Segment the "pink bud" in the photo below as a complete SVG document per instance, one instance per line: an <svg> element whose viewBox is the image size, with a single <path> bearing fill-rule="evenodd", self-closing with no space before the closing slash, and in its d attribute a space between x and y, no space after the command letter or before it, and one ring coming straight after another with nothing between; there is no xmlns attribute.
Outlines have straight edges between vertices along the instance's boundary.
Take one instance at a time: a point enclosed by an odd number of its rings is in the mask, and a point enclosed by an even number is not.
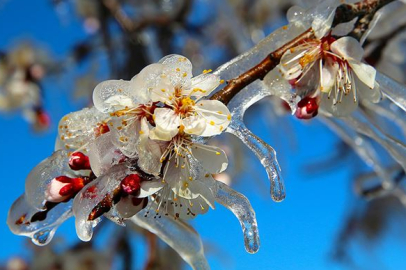
<svg viewBox="0 0 406 270"><path fill-rule="evenodd" d="M89 157L80 152L75 152L71 154L69 161L69 165L72 170L89 170L91 169L90 164Z"/></svg>
<svg viewBox="0 0 406 270"><path fill-rule="evenodd" d="M61 202L73 197L78 192L84 187L85 181L81 178L71 178L64 176L60 176L51 180L51 182L49 183L45 192L45 200L51 202Z"/></svg>

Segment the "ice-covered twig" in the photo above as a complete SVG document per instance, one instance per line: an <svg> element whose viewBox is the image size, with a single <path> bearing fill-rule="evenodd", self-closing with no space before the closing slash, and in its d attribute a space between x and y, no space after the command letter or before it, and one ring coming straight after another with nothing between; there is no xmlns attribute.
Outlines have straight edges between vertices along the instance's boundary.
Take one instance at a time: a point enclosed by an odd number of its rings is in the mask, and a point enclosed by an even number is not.
<svg viewBox="0 0 406 270"><path fill-rule="evenodd" d="M262 61L250 69L236 77L228 81L226 86L211 97L212 100L218 100L226 104L228 104L233 97L248 85L259 79L261 80L272 70L278 65L283 54L288 50L298 45L307 39L314 38L314 31L310 28L303 33L285 44L267 55ZM372 16L382 7L395 0L366 0L351 4L344 4L337 7L335 17L333 22L333 26L342 23L348 22L357 17L360 18L367 15Z"/></svg>
<svg viewBox="0 0 406 270"><path fill-rule="evenodd" d="M345 127L338 119L324 117L322 119L324 123L337 133L342 140L349 145L362 160L373 169L385 188L388 188L392 186L391 184L392 180L389 175L386 171L382 163L379 159L377 154L370 142L367 141L363 136L359 134L355 131Z"/></svg>
<svg viewBox="0 0 406 270"><path fill-rule="evenodd" d="M403 110L406 111L406 98L405 100L406 92L406 87L383 74L379 72L377 72L376 76L376 80L380 87L380 88L384 95L399 107Z"/></svg>

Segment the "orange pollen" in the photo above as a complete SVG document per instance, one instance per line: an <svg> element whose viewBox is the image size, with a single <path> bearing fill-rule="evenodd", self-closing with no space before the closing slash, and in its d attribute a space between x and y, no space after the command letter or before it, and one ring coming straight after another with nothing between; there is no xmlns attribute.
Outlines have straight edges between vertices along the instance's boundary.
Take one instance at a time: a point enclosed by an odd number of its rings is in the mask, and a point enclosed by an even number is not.
<svg viewBox="0 0 406 270"><path fill-rule="evenodd" d="M302 67L303 68L309 64L310 63L314 61L314 59L311 55L307 54L305 54L301 59L300 57L299 63Z"/></svg>

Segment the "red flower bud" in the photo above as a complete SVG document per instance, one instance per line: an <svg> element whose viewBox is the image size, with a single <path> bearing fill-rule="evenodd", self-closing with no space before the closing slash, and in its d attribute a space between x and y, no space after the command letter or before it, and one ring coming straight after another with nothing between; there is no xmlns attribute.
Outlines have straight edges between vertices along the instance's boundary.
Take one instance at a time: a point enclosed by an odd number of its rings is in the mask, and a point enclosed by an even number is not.
<svg viewBox="0 0 406 270"><path fill-rule="evenodd" d="M89 170L91 169L89 160L88 156L87 156L80 152L75 152L71 154L69 161L69 165L72 170Z"/></svg>
<svg viewBox="0 0 406 270"><path fill-rule="evenodd" d="M129 174L131 175L127 175L121 182L121 188L123 192L129 195L136 195L138 192L140 188L141 179L139 175L137 174Z"/></svg>
<svg viewBox="0 0 406 270"><path fill-rule="evenodd" d="M83 188L85 184L85 180L81 178L71 178L64 176L60 176L51 180L47 187L47 189L45 192L45 199L50 202L61 202L73 197Z"/></svg>
<svg viewBox="0 0 406 270"><path fill-rule="evenodd" d="M317 98L308 97L304 97L297 105L297 109L295 113L296 117L300 119L310 119L314 117L318 114L318 109L319 107Z"/></svg>

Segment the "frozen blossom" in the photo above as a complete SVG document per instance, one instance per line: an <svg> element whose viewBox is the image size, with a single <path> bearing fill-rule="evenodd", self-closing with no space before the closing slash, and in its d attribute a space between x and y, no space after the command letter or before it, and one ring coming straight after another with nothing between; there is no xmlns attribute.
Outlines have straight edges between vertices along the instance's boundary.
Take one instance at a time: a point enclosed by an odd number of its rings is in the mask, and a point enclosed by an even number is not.
<svg viewBox="0 0 406 270"><path fill-rule="evenodd" d="M279 67L279 70L283 78L288 81L295 90L301 99L297 104L297 108L295 113L298 118L307 119L317 116L319 106L325 112L334 116L345 116L350 114L357 108L360 99L373 102L379 102L381 95L378 87L375 87L375 78L376 70L369 65L361 61L364 51L360 43L354 37L338 37L332 35L330 27L331 22L331 16L326 20L321 20L316 18L312 26L314 30L315 38L303 40L301 44L288 50L282 57Z"/></svg>
<svg viewBox="0 0 406 270"><path fill-rule="evenodd" d="M164 58L158 63L147 66L130 81L118 80L105 81L97 85L93 93L94 107L71 113L61 119L58 126L59 133L56 142L54 154L34 168L27 179L24 201L30 208L32 213L29 217L20 207L12 209L9 216L9 225L18 228L12 230L18 234L26 222L36 224L37 220L31 217L41 215L46 221L48 213L54 213L54 209L68 209L69 217L73 212L78 237L84 241L90 241L94 227L105 217L120 225L125 225L125 221L138 213L144 213L138 219L160 219L164 217L179 220L189 219L205 213L218 201L215 180L212 175L224 172L228 164L227 156L222 149L206 144L208 139L225 131L230 124L231 115L226 105L216 100L209 100L208 97L221 83L219 76L209 72L193 77L191 62L181 55L171 55ZM257 235L257 226L249 227L250 235ZM243 219L244 208L241 208L237 219ZM251 213L252 219L248 222L256 222ZM33 232L24 234L33 237ZM199 263L207 264L199 259ZM224 204L223 196L220 203ZM197 259L187 259L193 262Z"/></svg>

